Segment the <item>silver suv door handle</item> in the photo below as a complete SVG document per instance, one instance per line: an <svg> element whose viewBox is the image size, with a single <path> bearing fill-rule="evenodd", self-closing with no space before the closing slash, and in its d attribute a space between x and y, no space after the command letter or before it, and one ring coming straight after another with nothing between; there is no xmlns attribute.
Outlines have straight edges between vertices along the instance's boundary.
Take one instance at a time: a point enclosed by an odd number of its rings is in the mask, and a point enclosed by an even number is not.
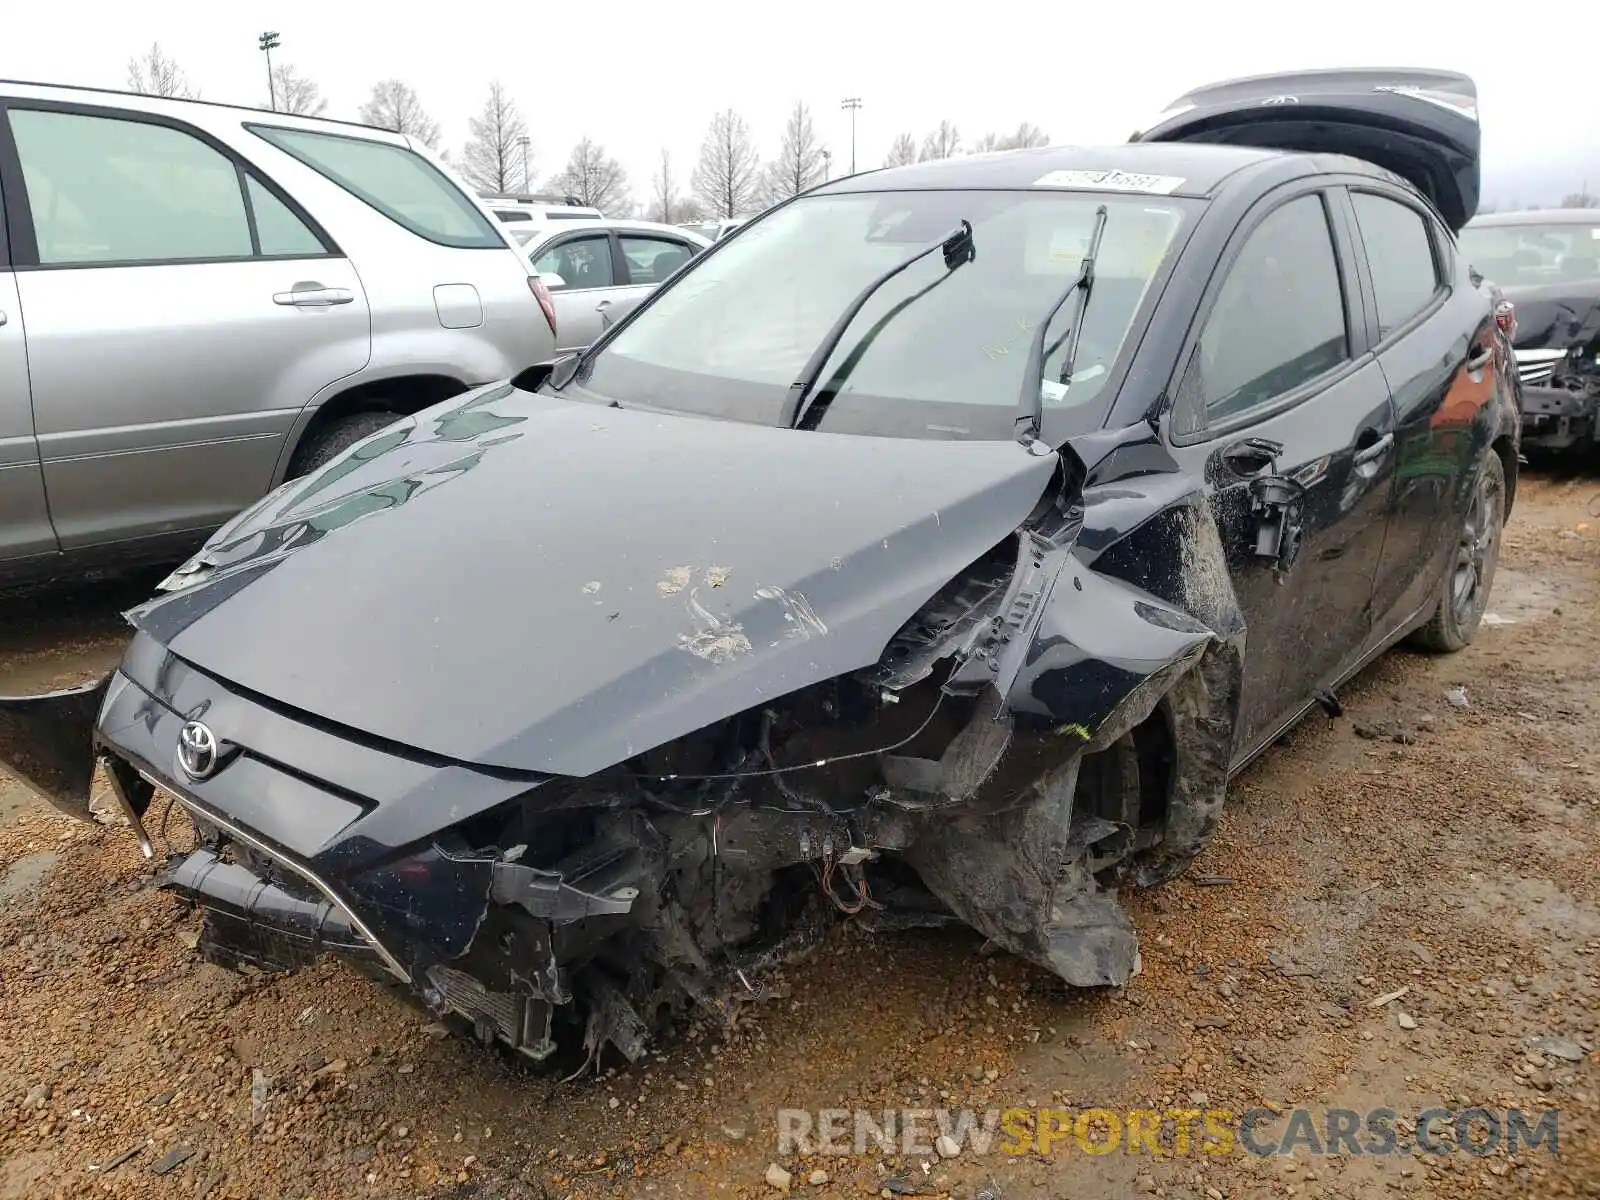
<svg viewBox="0 0 1600 1200"><path fill-rule="evenodd" d="M4 326L7 322L8 318L6 313L4 311L0 311L0 326Z"/></svg>
<svg viewBox="0 0 1600 1200"><path fill-rule="evenodd" d="M272 298L275 304L286 306L319 307L352 303L354 296L350 290L342 288L327 288L314 284L309 285L297 285L293 290L274 294Z"/></svg>

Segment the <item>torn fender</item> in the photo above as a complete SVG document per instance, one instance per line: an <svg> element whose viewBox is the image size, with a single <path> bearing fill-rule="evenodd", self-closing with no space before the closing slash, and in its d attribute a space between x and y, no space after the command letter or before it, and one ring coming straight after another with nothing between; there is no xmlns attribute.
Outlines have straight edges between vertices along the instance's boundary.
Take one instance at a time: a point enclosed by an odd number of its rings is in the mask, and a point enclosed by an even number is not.
<svg viewBox="0 0 1600 1200"><path fill-rule="evenodd" d="M1077 986L1123 985L1140 967L1137 937L1118 901L1104 865L1135 831L1123 821L1079 803L1078 781L1085 754L1107 750L1152 715L1166 697L1179 764L1160 845L1135 855L1129 869L1136 877L1164 877L1188 862L1212 830L1225 789L1242 638L1235 622L1225 621L1222 635L1192 612L1169 600L1085 565L1070 549L1035 546L1024 553L1019 576L1029 580L1015 599L1031 616L993 660L995 686L1005 698L1004 717L1037 744L1058 742L1040 757L1051 765L1003 809L972 812L932 826L910 855L927 886L960 917L1002 946ZM1183 541L1181 562L1204 569L1206 552L1221 553L1202 501L1165 526Z"/></svg>
<svg viewBox="0 0 1600 1200"><path fill-rule="evenodd" d="M996 682L1011 712L1023 722L1101 749L1148 715L1159 692L1142 712L1102 738L1101 728L1151 680L1171 680L1194 663L1216 634L1189 614L1125 582L1090 570L1069 552L1062 552L1060 568L1050 578L1031 637L1014 639L1000 655Z"/></svg>
<svg viewBox="0 0 1600 1200"><path fill-rule="evenodd" d="M85 820L91 820L90 800L95 763L92 748L96 720L115 673L111 672L99 680L73 688L31 697L0 697L0 764L60 811Z"/></svg>

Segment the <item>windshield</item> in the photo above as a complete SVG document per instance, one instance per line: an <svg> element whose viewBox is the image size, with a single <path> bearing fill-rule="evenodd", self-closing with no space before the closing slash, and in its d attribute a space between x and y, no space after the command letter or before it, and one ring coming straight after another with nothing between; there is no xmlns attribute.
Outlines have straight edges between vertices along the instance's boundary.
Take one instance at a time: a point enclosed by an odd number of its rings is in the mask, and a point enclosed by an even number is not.
<svg viewBox="0 0 1600 1200"><path fill-rule="evenodd" d="M1555 223L1536 225L1468 227L1460 235L1460 243L1471 264L1487 278L1502 286L1518 286L1600 281L1600 225Z"/></svg>
<svg viewBox="0 0 1600 1200"><path fill-rule="evenodd" d="M751 224L716 252L704 255L596 355L585 389L617 401L759 423L777 422L787 391L835 320L870 281L969 220L976 257L892 318L851 372L820 422L823 431L921 438L1012 438L1034 329L1078 274L1099 205L1107 205L1108 216L1070 390L1055 382L1065 341L1044 365L1046 428L1062 434L1100 427L1109 398L1101 390L1151 281L1170 251L1192 202L1087 193L1016 191L907 191L812 196L792 203ZM912 266L873 295L843 338L823 378L881 317L946 273L937 253ZM1051 329L1061 331L1075 306L1066 305Z"/></svg>

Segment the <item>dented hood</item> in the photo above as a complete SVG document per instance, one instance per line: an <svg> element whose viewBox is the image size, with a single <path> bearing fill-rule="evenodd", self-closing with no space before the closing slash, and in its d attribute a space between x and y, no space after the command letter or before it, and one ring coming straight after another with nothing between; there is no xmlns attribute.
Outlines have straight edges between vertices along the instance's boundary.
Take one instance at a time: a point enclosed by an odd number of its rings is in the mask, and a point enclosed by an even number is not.
<svg viewBox="0 0 1600 1200"><path fill-rule="evenodd" d="M1546 349L1563 350L1572 347L1585 347L1600 337L1600 280L1578 282L1558 282L1549 284L1501 286L1504 297L1514 303L1517 325L1516 349Z"/></svg>
<svg viewBox="0 0 1600 1200"><path fill-rule="evenodd" d="M466 763L584 776L761 702L876 661L891 636L944 582L1023 523L1042 495L1056 462L1011 442L918 441L796 431L584 404L498 386L423 413L369 439L313 476L286 486L224 528L181 573L200 580L133 611L131 620L200 670L270 700L364 733Z"/></svg>

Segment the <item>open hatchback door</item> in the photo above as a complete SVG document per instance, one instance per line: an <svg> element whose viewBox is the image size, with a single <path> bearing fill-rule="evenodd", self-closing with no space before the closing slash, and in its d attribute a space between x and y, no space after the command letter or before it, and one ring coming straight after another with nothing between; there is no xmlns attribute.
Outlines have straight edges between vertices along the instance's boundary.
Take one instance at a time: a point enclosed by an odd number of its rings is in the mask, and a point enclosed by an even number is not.
<svg viewBox="0 0 1600 1200"><path fill-rule="evenodd" d="M1453 72L1410 68L1325 70L1257 76L1209 85L1185 94L1132 140L1155 142L1209 142L1309 153L1341 154L1365 160L1405 178L1433 203L1448 225L1457 233L1475 213L1479 202L1481 134L1478 122L1476 86L1468 76Z"/></svg>

